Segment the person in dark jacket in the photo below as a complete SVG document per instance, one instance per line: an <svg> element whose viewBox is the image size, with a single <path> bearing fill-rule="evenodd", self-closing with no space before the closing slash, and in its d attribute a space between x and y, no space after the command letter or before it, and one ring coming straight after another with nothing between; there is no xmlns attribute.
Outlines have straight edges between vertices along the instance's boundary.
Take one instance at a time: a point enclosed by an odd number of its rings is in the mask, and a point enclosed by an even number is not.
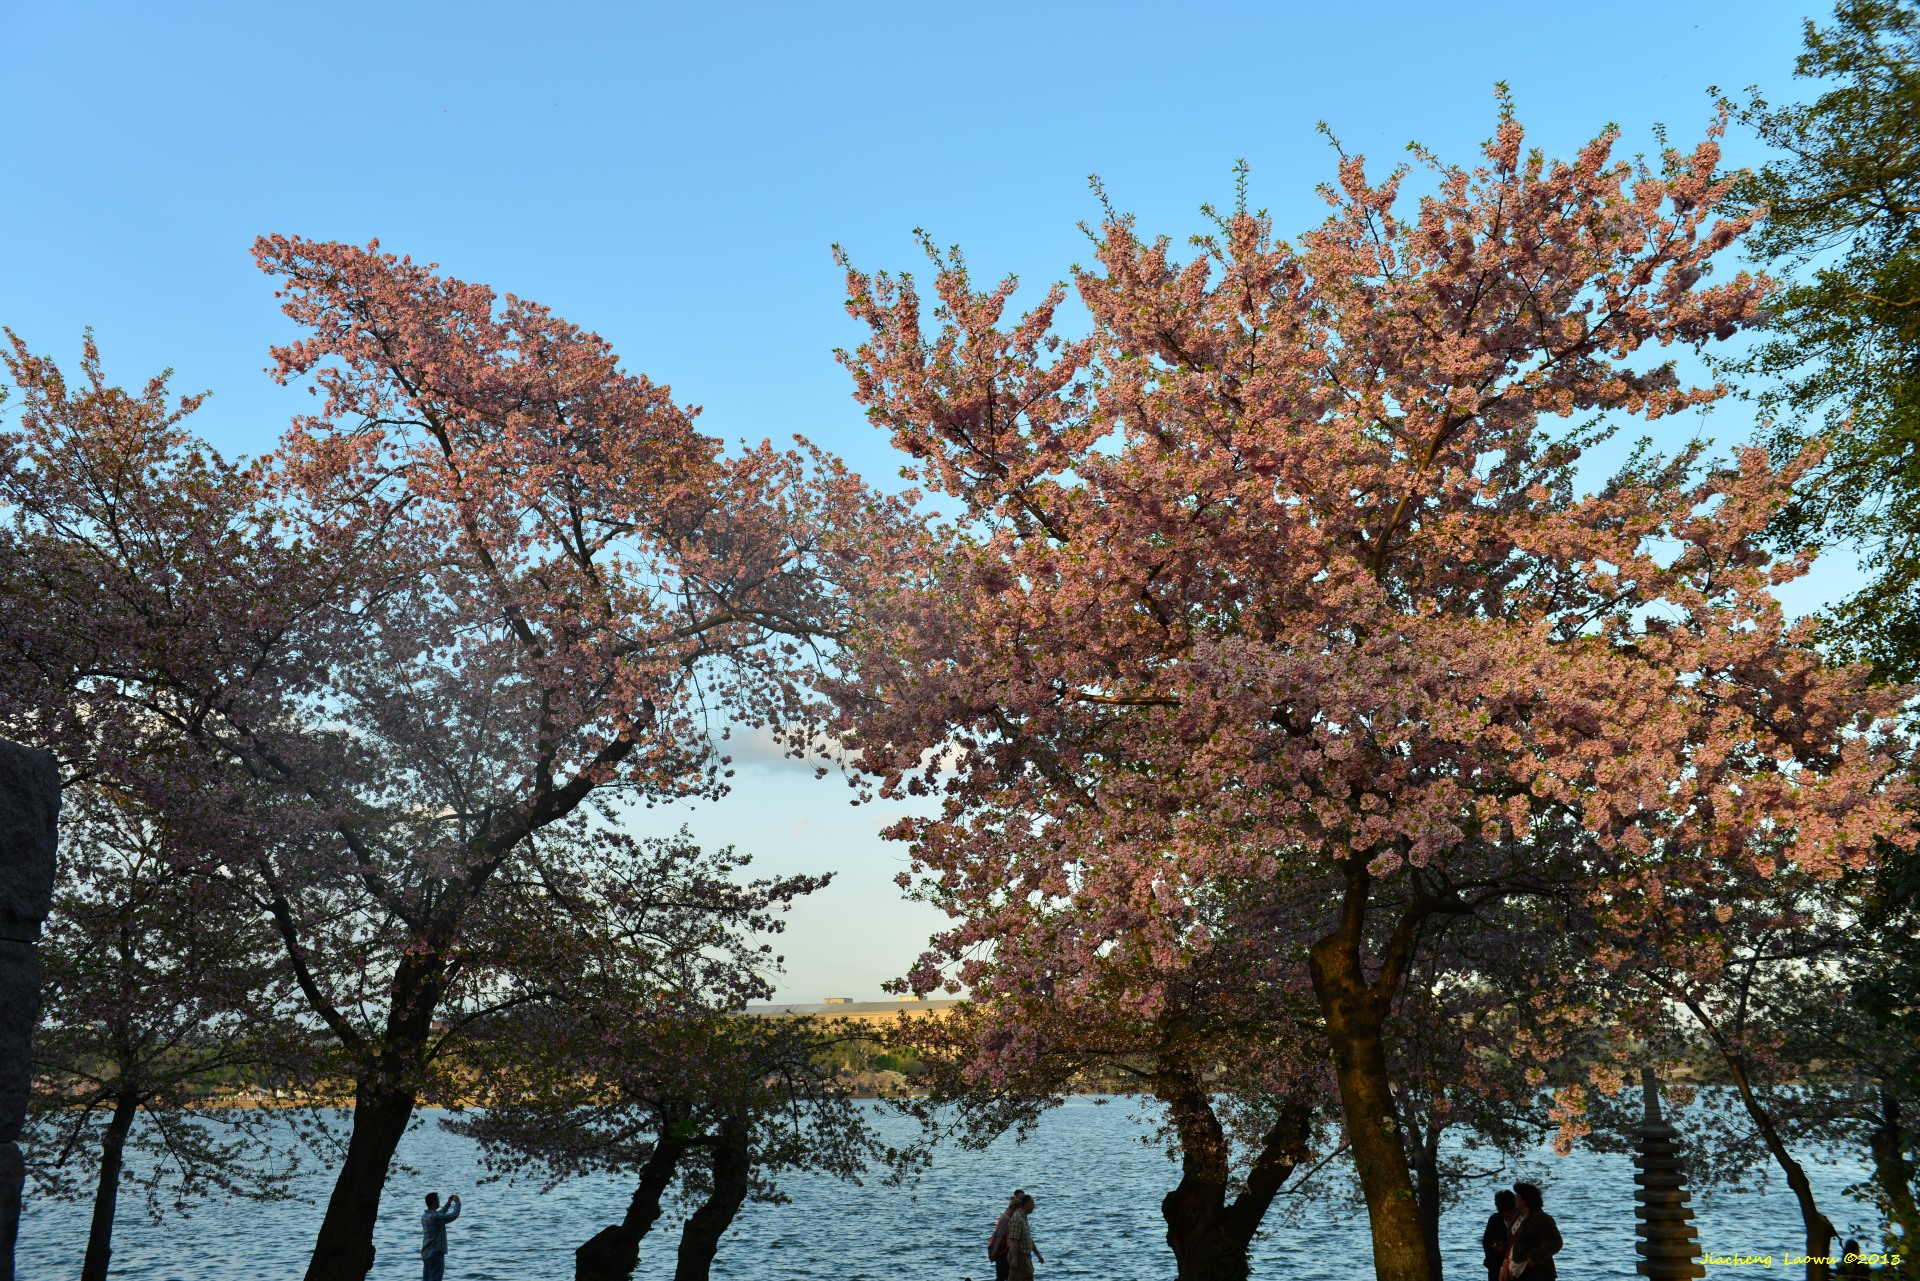
<svg viewBox="0 0 1920 1281"><path fill-rule="evenodd" d="M1518 1181L1513 1188L1519 1202L1519 1216L1511 1226L1506 1275L1507 1281L1556 1281L1557 1276L1553 1256L1563 1247L1563 1240L1552 1217L1544 1211L1542 1190L1536 1185Z"/></svg>
<svg viewBox="0 0 1920 1281"><path fill-rule="evenodd" d="M1484 1259L1490 1281L1500 1281L1500 1275L1506 1259L1510 1235L1510 1225L1516 1212L1517 1198L1513 1192L1505 1189L1495 1192L1495 1213L1491 1215L1483 1232L1482 1242Z"/></svg>

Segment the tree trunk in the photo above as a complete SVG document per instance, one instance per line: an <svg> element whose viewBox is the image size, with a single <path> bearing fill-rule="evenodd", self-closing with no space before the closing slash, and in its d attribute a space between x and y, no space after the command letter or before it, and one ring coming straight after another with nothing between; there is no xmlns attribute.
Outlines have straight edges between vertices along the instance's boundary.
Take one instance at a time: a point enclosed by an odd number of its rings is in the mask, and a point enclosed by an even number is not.
<svg viewBox="0 0 1920 1281"><path fill-rule="evenodd" d="M1388 1075L1383 1023L1392 998L1391 986L1380 992L1366 980L1360 956L1366 881L1363 873L1350 878L1342 928L1316 942L1309 951L1310 970L1334 1056L1344 1118L1369 1215L1376 1281L1439 1281L1431 1272L1408 1168L1406 1149Z"/></svg>
<svg viewBox="0 0 1920 1281"><path fill-rule="evenodd" d="M81 1281L106 1281L108 1269L125 1142L139 1110L139 1095L125 1091L116 1098L114 1110L102 1142L99 1173L88 1239L81 1274Z"/></svg>
<svg viewBox="0 0 1920 1281"><path fill-rule="evenodd" d="M1875 1180L1881 1191L1889 1221L1902 1230L1902 1243L1910 1247L1920 1240L1920 1210L1916 1206L1913 1169L1906 1157L1900 1099L1883 1081L1879 1087L1880 1106L1877 1124L1870 1137L1870 1149L1874 1164ZM1920 1275L1920 1258L1903 1260L1899 1275Z"/></svg>
<svg viewBox="0 0 1920 1281"><path fill-rule="evenodd" d="M335 1182L304 1281L364 1281L375 1260L374 1234L380 1202L395 1151L406 1131L418 1098L418 1083L425 1068L434 1014L444 990L445 965L430 942L423 938L419 950L403 958L392 979L386 1026L377 1047L366 1047L356 1088L347 1155ZM443 921L436 929L441 938L452 931Z"/></svg>
<svg viewBox="0 0 1920 1281"><path fill-rule="evenodd" d="M1167 1106L1179 1140L1181 1152L1181 1179L1162 1201L1162 1212L1167 1225L1167 1240L1176 1258L1176 1281L1244 1281L1250 1272L1244 1244L1238 1250L1223 1231L1229 1173L1228 1142L1208 1097L1191 1072L1173 1067L1154 1077L1154 1094Z"/></svg>
<svg viewBox="0 0 1920 1281"><path fill-rule="evenodd" d="M641 1241L661 1215L661 1200L673 1179L686 1146L681 1139L670 1136L671 1122L663 1122L654 1150L642 1168L638 1185L621 1224L609 1225L576 1250L575 1281L629 1281L638 1262Z"/></svg>
<svg viewBox="0 0 1920 1281"><path fill-rule="evenodd" d="M1249 1246L1276 1193L1306 1149L1312 1117L1307 1108L1289 1105L1266 1137L1241 1193L1230 1206L1225 1200L1230 1175L1228 1142L1207 1093L1191 1072L1175 1069L1155 1076L1155 1095L1167 1104L1181 1143L1182 1178L1162 1201L1168 1242L1176 1257L1177 1281L1243 1281L1250 1275Z"/></svg>
<svg viewBox="0 0 1920 1281"><path fill-rule="evenodd" d="M1302 1103L1286 1103L1273 1127L1264 1138L1262 1149L1248 1173L1242 1192L1228 1209L1228 1228L1243 1241L1250 1244L1280 1188L1300 1162L1307 1158L1312 1134L1312 1108Z"/></svg>
<svg viewBox="0 0 1920 1281"><path fill-rule="evenodd" d="M1438 1156L1439 1144L1444 1128L1430 1120L1420 1129L1420 1140L1415 1152L1416 1193L1421 1231L1431 1274L1435 1281L1439 1281L1444 1272L1439 1235L1442 1192Z"/></svg>
<svg viewBox="0 0 1920 1281"><path fill-rule="evenodd" d="M1818 1210L1809 1181L1803 1169L1795 1161L1787 1174L1787 1180L1797 1199L1803 1222L1808 1260L1806 1267L1807 1281L1828 1281L1831 1274L1830 1265L1826 1262L1839 1234L1827 1217Z"/></svg>
<svg viewBox="0 0 1920 1281"><path fill-rule="evenodd" d="M373 1237L382 1193L395 1151L409 1124L417 1097L413 1087L382 1088L374 1081L357 1085L347 1154L336 1180L305 1277L307 1281L364 1281L374 1262Z"/></svg>
<svg viewBox="0 0 1920 1281"><path fill-rule="evenodd" d="M1796 1198L1803 1222L1808 1260L1806 1267L1807 1281L1828 1281L1831 1269L1825 1261L1838 1235L1830 1220L1818 1209L1809 1180L1804 1170L1791 1155L1771 1116L1753 1090L1744 1057L1723 1040L1700 1008L1690 1001L1689 1007L1720 1049L1742 1102L1769 1152L1781 1169Z"/></svg>
<svg viewBox="0 0 1920 1281"><path fill-rule="evenodd" d="M681 1236L674 1281L709 1281L710 1269L722 1235L734 1220L750 1189L750 1137L745 1122L731 1118L722 1123L715 1138L712 1157L712 1191L706 1202L688 1218Z"/></svg>

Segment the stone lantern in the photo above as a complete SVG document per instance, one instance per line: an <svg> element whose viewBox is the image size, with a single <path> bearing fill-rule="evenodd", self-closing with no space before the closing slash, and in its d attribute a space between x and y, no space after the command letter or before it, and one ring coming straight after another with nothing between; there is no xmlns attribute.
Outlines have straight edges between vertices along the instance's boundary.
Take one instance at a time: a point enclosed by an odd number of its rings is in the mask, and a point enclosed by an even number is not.
<svg viewBox="0 0 1920 1281"><path fill-rule="evenodd" d="M1686 1192L1682 1163L1675 1149L1676 1129L1661 1117L1658 1082L1651 1066L1642 1069L1645 1111L1635 1163L1637 1237L1638 1275L1658 1281L1676 1281L1707 1276Z"/></svg>

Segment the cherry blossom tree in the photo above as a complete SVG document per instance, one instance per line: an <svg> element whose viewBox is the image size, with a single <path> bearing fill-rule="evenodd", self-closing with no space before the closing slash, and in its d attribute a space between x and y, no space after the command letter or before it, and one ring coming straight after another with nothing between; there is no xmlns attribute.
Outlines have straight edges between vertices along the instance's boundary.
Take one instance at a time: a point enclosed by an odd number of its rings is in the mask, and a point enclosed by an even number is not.
<svg viewBox="0 0 1920 1281"><path fill-rule="evenodd" d="M1090 1085L1138 1092L1160 1105L1152 1120L1180 1176L1160 1205L1180 1281L1242 1281L1249 1273L1249 1249L1273 1202L1296 1169L1312 1160L1332 1091L1302 949L1273 946L1287 906L1262 885L1183 886L1170 877L1152 900L1115 900L1090 889L1058 901L1031 904L1020 929L1008 932L991 962L973 972L972 999L941 1019L903 1018L893 1035L918 1052L926 1095L907 1104L932 1134L980 1148L1009 1132L1024 1133L1068 1094ZM1079 969L1069 963L1087 952L1080 934L1089 929L1116 942Z"/></svg>
<svg viewBox="0 0 1920 1281"><path fill-rule="evenodd" d="M1821 1281L1832 1271L1824 1262L1842 1233L1819 1203L1805 1166L1810 1156L1849 1151L1867 1156L1876 1173L1872 1184L1890 1228L1910 1212L1911 1179L1897 1164L1902 1109L1916 1051L1910 1041L1872 1016L1873 986L1887 955L1902 947L1898 934L1883 934L1873 901L1880 876L1814 877L1793 869L1720 883L1710 899L1677 885L1648 913L1642 946L1596 976L1624 985L1617 1002L1638 1002L1653 1015L1654 1042L1686 1047L1730 1084L1727 1098L1695 1107L1693 1163L1704 1181L1738 1182L1771 1164L1794 1195L1802 1222L1809 1279Z"/></svg>
<svg viewBox="0 0 1920 1281"><path fill-rule="evenodd" d="M1052 333L1065 285L1008 319L1015 281L977 291L959 254L934 255L932 324L913 277L848 271L849 311L872 336L844 358L860 401L930 489L963 504L962 520L892 549L901 585L876 601L856 641L862 667L839 691L846 732L886 794L937 795L940 813L895 824L919 870L964 908L911 975L916 988L974 981L1038 901L1079 893L1142 902L1167 877L1317 882L1323 909L1307 955L1383 1279L1431 1278L1390 1071L1393 1007L1433 923L1522 895L1576 892L1621 929L1671 874L1706 880L1783 864L1826 876L1871 860L1878 838L1910 844L1885 733L1901 702L1856 669L1826 665L1770 594L1806 561L1774 561L1755 540L1799 470L1747 449L1715 468L1695 448L1635 462L1590 493L1577 482L1580 434L1552 428L1573 414L1656 420L1715 401L1722 388L1687 385L1659 352L1728 337L1759 317L1768 283L1742 272L1714 279L1715 260L1749 224L1724 216L1716 138L1647 166L1616 160L1611 129L1563 162L1526 149L1519 123L1504 114L1479 164L1452 167L1422 153L1428 189L1413 200L1406 168L1374 179L1361 158L1340 155L1327 221L1290 244L1241 202L1183 260L1112 211L1093 235L1096 264L1072 278L1093 329L1071 342Z"/></svg>
<svg viewBox="0 0 1920 1281"><path fill-rule="evenodd" d="M0 472L8 506L0 537L0 718L9 735L55 750L63 776L62 853L52 912L42 940L43 998L27 1139L36 1182L48 1195L91 1199L94 1208L82 1276L105 1277L121 1188L140 1188L150 1217L209 1193L280 1196L293 1167L296 1134L262 1113L193 1106L214 1081L233 1073L285 1082L313 1066L287 1003L291 985L262 912L242 882L217 870L221 851L167 825L138 795L115 786L113 763L140 762L139 775L184 798L195 793L194 767L148 717L100 702L133 638L164 647L176 639L153 635L99 590L90 559L109 540L137 573L151 573L182 616L193 612L190 589L165 573L154 548L169 535L195 555L236 567L243 560L250 475L192 447L179 425L203 398L168 403L165 375L133 395L107 385L91 335L83 345L83 390L71 394L58 371L9 332L8 370L26 393L22 430L0 433ZM79 529L59 526L59 513L136 506L151 493L178 499L168 515L192 515L166 532L136 522ZM41 413L49 395L63 406L57 429Z"/></svg>
<svg viewBox="0 0 1920 1281"><path fill-rule="evenodd" d="M149 1217L213 1192L263 1199L282 1197L297 1166L299 1135L277 1115L212 1095L214 1087L231 1079L280 1085L304 1076L308 1039L290 1014L297 999L265 917L232 876L199 876L156 823L111 794L85 784L66 788L61 819L61 876L41 946L43 1011L36 1037L26 1145L39 1188L53 1196L92 1199L92 1219L81 1274L83 1281L105 1281L122 1187L142 1189Z"/></svg>
<svg viewBox="0 0 1920 1281"><path fill-rule="evenodd" d="M631 821L622 807L724 792L726 726L756 723L805 744L816 724L809 674L843 607L843 586L866 573L855 550L869 499L832 460L760 445L728 456L661 387L621 370L607 344L535 305L368 248L270 237L255 248L308 337L274 353L278 376L313 388L320 412L297 421L272 459L232 468L193 439L159 387L132 398L94 377L75 392L52 364L16 345L12 370L24 400L4 497L21 543L36 547L39 596L68 631L98 618L96 653L84 659L89 724L116 717L190 747L191 771L149 770L135 752L103 751L100 764L170 823L196 830L257 887L307 1007L344 1054L354 1106L346 1149L307 1275L317 1281L364 1277L373 1262L372 1233L391 1157L419 1099L445 1089L446 1026L458 1041L497 1008L489 933L539 834L566 823Z"/></svg>
<svg viewBox="0 0 1920 1281"><path fill-rule="evenodd" d="M672 1198L694 1205L682 1227L675 1277L704 1281L726 1230L749 1201L780 1201L782 1176L802 1168L856 1181L872 1166L907 1171L915 1159L882 1143L867 1112L834 1080L832 1053L858 1030L808 1018L754 1018L740 1012L748 1001L768 998L779 961L768 939L782 929L781 910L825 881L803 876L744 882L745 858L726 850L704 855L682 838L634 848L619 875L579 875L577 859L553 860L541 870L539 903L509 930L502 930L501 981L517 1008L468 1043L461 1057L479 1110L442 1124L480 1140L485 1163L498 1175L538 1174L553 1184L584 1174L612 1172L636 1178L628 1211L575 1252L580 1281L609 1281L631 1275L642 1243Z"/></svg>
<svg viewBox="0 0 1920 1281"><path fill-rule="evenodd" d="M802 1017L760 1017L693 1008L584 1026L579 1012L551 1006L511 1024L531 1030L557 1058L527 1053L523 1040L499 1080L507 1085L482 1114L448 1123L482 1142L486 1162L498 1171L542 1173L552 1185L581 1174L612 1173L633 1177L636 1186L625 1213L576 1250L577 1281L615 1281L632 1275L642 1243L673 1200L687 1205L676 1250L675 1281L706 1281L726 1231L749 1203L784 1203L783 1179L799 1170L858 1183L874 1172L903 1178L922 1164L917 1150L889 1145L874 1124L876 1113L838 1084L831 1058L860 1029ZM565 1066L562 1072L542 1074L542 1062Z"/></svg>
<svg viewBox="0 0 1920 1281"><path fill-rule="evenodd" d="M263 467L228 464L193 435L185 421L204 403L205 394L170 398L167 373L151 379L136 395L107 382L91 333L84 340L78 386L10 329L3 363L20 395L19 421L0 434L0 549L0 709L10 732L57 753L66 784L113 776L113 764L138 761L146 795L170 795L173 812L186 814L213 783L186 754L170 749L151 715L102 715L143 657L183 669L199 659L195 677L205 684L218 665L240 666L256 659L254 626L269 632L280 626L307 560L277 543Z"/></svg>

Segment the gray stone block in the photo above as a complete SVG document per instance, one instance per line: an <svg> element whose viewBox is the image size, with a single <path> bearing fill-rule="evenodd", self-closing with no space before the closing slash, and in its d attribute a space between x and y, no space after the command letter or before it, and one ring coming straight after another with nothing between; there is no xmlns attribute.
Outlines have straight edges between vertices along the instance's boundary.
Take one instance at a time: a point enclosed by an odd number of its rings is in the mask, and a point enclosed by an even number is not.
<svg viewBox="0 0 1920 1281"><path fill-rule="evenodd" d="M18 1227L24 1172L16 1140L24 1123L31 1079L30 1050L39 1009L39 969L35 944L50 907L55 877L55 848L60 786L55 758L44 752L0 739L0 1281L11 1281L14 1275L13 1249Z"/></svg>
<svg viewBox="0 0 1920 1281"><path fill-rule="evenodd" d="M48 753L0 739L0 938L34 942L49 911L55 875L55 839L60 797L60 783L55 759Z"/></svg>

